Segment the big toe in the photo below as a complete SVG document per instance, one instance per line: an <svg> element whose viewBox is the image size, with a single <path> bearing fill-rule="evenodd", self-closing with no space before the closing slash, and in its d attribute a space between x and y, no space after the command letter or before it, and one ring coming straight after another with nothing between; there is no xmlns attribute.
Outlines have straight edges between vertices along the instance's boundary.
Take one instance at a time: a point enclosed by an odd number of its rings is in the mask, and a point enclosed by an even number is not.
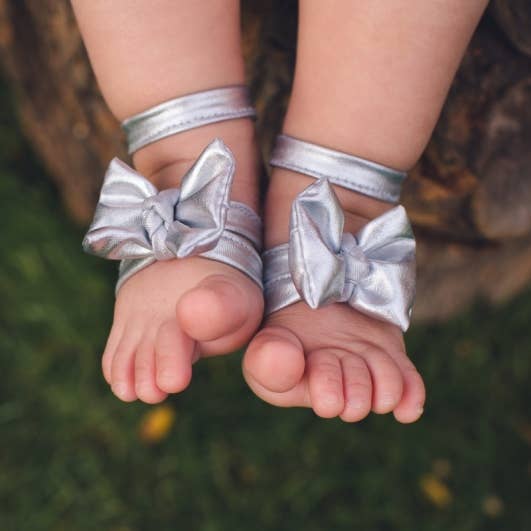
<svg viewBox="0 0 531 531"><path fill-rule="evenodd" d="M267 390L278 393L286 392L294 388L301 381L305 368L305 362L304 351L301 343L295 334L286 328L278 326L270 326L261 330L252 340L245 354L243 362L243 369L244 375L247 380L251 379Z"/></svg>
<svg viewBox="0 0 531 531"><path fill-rule="evenodd" d="M197 341L213 341L233 334L243 327L256 306L260 306L261 298L258 288L251 280L243 277L239 283L235 278L223 275L212 275L205 279L182 296L177 305L177 318L182 329L186 334Z"/></svg>

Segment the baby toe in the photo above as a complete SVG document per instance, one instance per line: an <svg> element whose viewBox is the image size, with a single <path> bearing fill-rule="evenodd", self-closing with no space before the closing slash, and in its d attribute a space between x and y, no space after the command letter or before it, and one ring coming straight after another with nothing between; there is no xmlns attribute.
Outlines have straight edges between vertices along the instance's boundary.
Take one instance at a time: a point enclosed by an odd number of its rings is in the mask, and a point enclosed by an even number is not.
<svg viewBox="0 0 531 531"><path fill-rule="evenodd" d="M178 324L175 320L170 320L163 323L160 327L158 331L155 343L156 369L156 381L159 388L167 393L175 393L183 391L190 383L192 375L192 364L198 357L196 350L196 343L187 335L181 330Z"/></svg>
<svg viewBox="0 0 531 531"><path fill-rule="evenodd" d="M270 326L264 328L254 337L246 351L243 361L243 371L246 378L250 376L265 389L274 392L285 392L295 387L302 379L305 368L305 360L303 347L296 335L286 328L278 326Z"/></svg>
<svg viewBox="0 0 531 531"><path fill-rule="evenodd" d="M312 406L317 415L324 418L330 418L338 416L344 410L343 380L341 364L339 359L336 353L325 349L320 349L310 353L307 358L307 365L309 392Z"/></svg>
<svg viewBox="0 0 531 531"><path fill-rule="evenodd" d="M376 413L382 414L392 412L402 398L403 390L403 381L402 374L398 366L392 358L386 353L372 346L358 352L359 354L366 362L371 375L373 391L372 398L372 410Z"/></svg>
<svg viewBox="0 0 531 531"><path fill-rule="evenodd" d="M113 325L106 343L102 357L101 364L103 375L107 383L111 386L111 373L112 361L118 345L122 339L123 333L123 328L114 324Z"/></svg>
<svg viewBox="0 0 531 531"><path fill-rule="evenodd" d="M154 404L160 402L166 398L167 394L158 387L156 381L156 370L155 357L154 334L151 334L143 339L137 349L135 356L135 391L137 396L140 400L149 404Z"/></svg>
<svg viewBox="0 0 531 531"><path fill-rule="evenodd" d="M111 387L114 394L120 399L127 402L133 401L137 399L134 381L135 354L138 343L131 334L126 333L118 345L112 360L111 369Z"/></svg>
<svg viewBox="0 0 531 531"><path fill-rule="evenodd" d="M372 385L370 372L365 361L357 355L346 355L341 359L341 363L343 374L343 381L345 406L340 416L343 421L350 422L358 421L364 418L370 413L372 404Z"/></svg>
<svg viewBox="0 0 531 531"><path fill-rule="evenodd" d="M402 423L410 423L419 419L423 412L426 395L423 379L405 353L401 353L398 359L395 358L402 372L404 386L403 397L393 411L396 420Z"/></svg>

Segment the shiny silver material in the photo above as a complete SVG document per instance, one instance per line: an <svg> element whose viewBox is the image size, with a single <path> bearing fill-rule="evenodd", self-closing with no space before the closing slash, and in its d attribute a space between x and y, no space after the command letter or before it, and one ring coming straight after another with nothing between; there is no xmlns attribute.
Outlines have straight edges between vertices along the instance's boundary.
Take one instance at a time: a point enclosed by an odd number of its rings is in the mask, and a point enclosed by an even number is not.
<svg viewBox="0 0 531 531"><path fill-rule="evenodd" d="M346 302L352 307L366 314L395 324L405 331L409 324L415 289L415 241L404 207L397 206L368 223L355 235L343 232L344 214L328 179L320 179L297 196L292 207L290 222L290 241L265 252L263 256L265 273L264 292L267 306L266 313L270 313L301 300L314 308L337 302Z"/></svg>
<svg viewBox="0 0 531 531"><path fill-rule="evenodd" d="M129 153L131 154L145 146L160 139L200 126L226 120L245 117L255 117L257 112L251 107L247 86L228 86L186 95L167 101L122 121L122 127L126 134Z"/></svg>
<svg viewBox="0 0 531 531"><path fill-rule="evenodd" d="M160 191L140 174L118 159L113 159L106 174L93 221L83 242L83 247L86 252L105 258L122 261L116 290L132 275L157 260L165 260L199 255L228 264L244 272L261 287L262 264L258 252L261 242L261 222L255 212L244 204L230 201L229 195L234 173L235 162L232 154L220 139L216 139L206 148L183 178L180 187Z"/></svg>
<svg viewBox="0 0 531 531"><path fill-rule="evenodd" d="M326 178L332 183L363 194L369 196L389 202L398 202L400 195L401 185L407 174L367 160L307 142L285 135L280 135L277 139L270 161L271 165L288 169L317 178Z"/></svg>

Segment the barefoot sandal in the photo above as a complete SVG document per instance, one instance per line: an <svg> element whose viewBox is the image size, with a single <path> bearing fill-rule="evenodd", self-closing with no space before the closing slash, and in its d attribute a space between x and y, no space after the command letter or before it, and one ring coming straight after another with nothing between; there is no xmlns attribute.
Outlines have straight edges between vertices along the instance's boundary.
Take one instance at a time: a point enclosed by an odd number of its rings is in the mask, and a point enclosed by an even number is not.
<svg viewBox="0 0 531 531"><path fill-rule="evenodd" d="M415 289L415 240L404 207L399 205L369 222L355 235L343 232L344 215L336 195L330 183L388 202L398 202L402 182L406 174L367 160L303 141L286 135L279 135L270 161L271 165L292 170L318 179L297 196L291 209L289 242L265 251L262 256L264 263L264 291L267 315L303 299L313 309L336 302L344 302L359 311L375 318L393 323L405 331L409 325Z"/></svg>
<svg viewBox="0 0 531 531"><path fill-rule="evenodd" d="M225 263L243 272L262 287L262 265L260 255L262 237L261 221L257 214L247 205L229 199L235 168L235 161L231 152L220 139L215 139L208 145L182 179L180 188L171 188L160 191L148 180L125 163L116 158L111 161L105 176L93 221L83 241L83 248L87 252L104 258L121 261L116 291L134 274L156 261L193 256L200 256ZM126 133L130 154L159 139L200 126L226 120L247 117L255 117L256 113L250 104L246 86L230 86L187 95L163 103L125 120L122 125Z"/></svg>

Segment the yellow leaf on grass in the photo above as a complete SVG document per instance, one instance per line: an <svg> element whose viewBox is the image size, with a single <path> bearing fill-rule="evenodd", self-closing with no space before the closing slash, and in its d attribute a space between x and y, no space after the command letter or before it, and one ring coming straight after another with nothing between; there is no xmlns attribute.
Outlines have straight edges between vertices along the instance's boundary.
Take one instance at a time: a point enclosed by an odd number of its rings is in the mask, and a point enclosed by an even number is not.
<svg viewBox="0 0 531 531"><path fill-rule="evenodd" d="M162 405L153 408L144 415L141 421L139 431L140 438L144 441L150 443L157 442L165 438L171 429L175 421L175 413L174 409L167 405Z"/></svg>
<svg viewBox="0 0 531 531"><path fill-rule="evenodd" d="M492 518L495 518L499 516L503 513L504 507L503 501L499 497L495 495L491 495L486 497L483 501L483 510L485 514Z"/></svg>
<svg viewBox="0 0 531 531"><path fill-rule="evenodd" d="M440 508L444 508L450 504L452 500L452 494L448 487L438 478L432 474L424 475L420 480L420 486L426 498L434 505Z"/></svg>

